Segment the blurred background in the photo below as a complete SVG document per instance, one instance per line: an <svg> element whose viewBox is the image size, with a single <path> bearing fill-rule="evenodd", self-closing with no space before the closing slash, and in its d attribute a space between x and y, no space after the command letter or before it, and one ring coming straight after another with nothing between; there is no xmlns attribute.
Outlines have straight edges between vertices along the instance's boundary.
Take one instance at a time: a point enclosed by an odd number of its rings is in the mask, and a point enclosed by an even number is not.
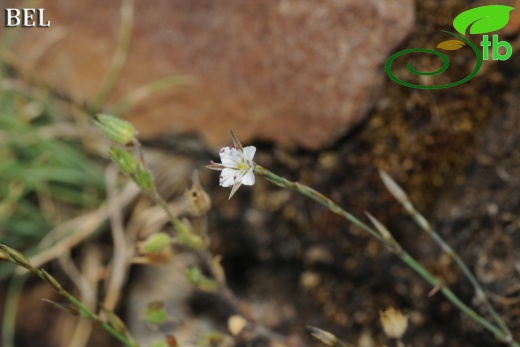
<svg viewBox="0 0 520 347"><path fill-rule="evenodd" d="M183 194L191 185L192 171L199 169L201 182L213 202L207 220L212 253L220 256L230 288L262 326L274 333L242 344L298 346L319 345L307 332L307 325L318 326L359 347L384 346L386 342L379 320L379 311L394 306L410 317L404 340L406 346L502 346L491 334L455 309L447 300L368 235L312 201L257 178L255 186L242 188L228 202L229 190L219 187L217 174L203 168L211 160L218 161L218 150L231 142L228 129L233 129L243 144L257 146L255 162L287 178L314 187L363 220L366 210L386 224L405 248L467 303L473 303L484 316L472 288L452 261L412 221L382 185L376 170L385 169L408 193L418 208L473 270L499 312L520 340L520 55L520 11L512 10L508 25L496 33L514 48L510 60L485 60L478 76L457 87L430 91L403 87L387 78L383 65L391 54L407 48L434 48L449 37L438 29L453 31L452 20L465 9L499 3L492 1L333 0L313 1L291 0L244 1L226 0L21 1L3 0L1 8L40 8L49 27L0 27L0 242L25 252L34 264L45 268L92 309L101 303L118 313L144 347L172 332L181 345L225 345L207 336L214 331L226 332L228 318L235 312L217 297L196 290L185 280L184 268L195 261L189 252L176 250L170 262L161 266L117 264L114 245L118 229L140 241L153 232L170 228L161 210L108 162L108 142L91 121L97 112L116 114L135 124L160 191L180 216L187 215ZM41 297L60 301L50 286L5 264L0 265L1 346L117 346L104 330L43 303ZM446 84L469 75L476 62L469 47L449 53L450 69L441 75L416 79L415 84ZM156 330L143 322L140 313L153 300L164 302L172 318L171 323ZM419 56L413 66L419 70L435 70L441 65L436 57ZM122 275L119 285L107 285L114 272ZM405 60L393 64L400 77L405 71ZM504 1L499 4L520 7L519 1ZM480 35L470 38L479 47Z"/></svg>

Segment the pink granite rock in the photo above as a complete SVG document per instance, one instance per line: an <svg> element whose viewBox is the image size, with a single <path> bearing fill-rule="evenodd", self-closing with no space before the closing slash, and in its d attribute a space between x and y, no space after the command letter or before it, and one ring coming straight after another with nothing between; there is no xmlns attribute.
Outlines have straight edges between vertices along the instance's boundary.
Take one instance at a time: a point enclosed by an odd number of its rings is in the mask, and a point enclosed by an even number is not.
<svg viewBox="0 0 520 347"><path fill-rule="evenodd" d="M135 122L142 136L149 137L171 133L191 133L200 135L210 146L218 147L229 142L229 129L233 128L244 144L256 139L269 140L287 146L298 146L315 149L328 144L345 134L363 118L376 99L386 77L383 65L388 56L413 28L414 5L412 0L262 0L254 1L232 0L136 0L135 5L135 27L127 63L109 101L114 102L140 86L154 80L178 74L194 76L193 84L172 89L144 100L122 115ZM50 28L23 28L19 31L14 50L19 59L18 63L25 69L32 65L35 78L80 102L90 102L99 89L112 59L117 39L120 18L119 1L94 0L79 2L64 0L41 0L38 6L45 9L45 19L51 21ZM17 1L7 0L3 6L16 6ZM2 27L3 34L12 29Z"/></svg>

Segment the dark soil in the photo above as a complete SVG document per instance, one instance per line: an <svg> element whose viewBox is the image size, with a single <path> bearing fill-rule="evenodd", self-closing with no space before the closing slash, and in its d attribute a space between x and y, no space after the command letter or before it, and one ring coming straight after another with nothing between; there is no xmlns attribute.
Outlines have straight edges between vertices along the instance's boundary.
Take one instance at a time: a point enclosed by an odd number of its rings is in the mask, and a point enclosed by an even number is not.
<svg viewBox="0 0 520 347"><path fill-rule="evenodd" d="M509 61L486 64L484 72L462 86L436 91L425 91L408 88L389 82L384 96L371 112L369 120L334 146L318 153L290 152L269 145L259 146L256 161L289 179L311 185L360 218L368 211L387 224L401 244L434 274L441 278L467 303L475 302L472 287L449 258L419 229L386 191L377 174L377 169L384 169L400 183L434 227L464 259L490 293L512 298L518 295L516 286L520 279L520 153L518 149L520 142L520 58L515 51ZM246 298L277 304L278 309L269 320L277 331L306 337L306 325L320 326L355 344L361 334L370 334L381 346L383 334L379 324L378 311L389 306L398 307L410 316L410 324L405 340L409 346L471 346L488 347L501 345L494 337L459 312L439 293L429 297L432 287L369 236L306 198L280 189L266 182L258 182L253 189L241 189L236 198L226 201L228 192L211 183L216 209L211 218L216 228L212 234L224 256L224 264L233 287ZM430 47L446 38L437 29L451 30L451 20L467 6L466 2L419 1L417 5L417 28L402 48ZM504 317L513 331L520 331L520 304L498 297L494 305ZM463 75L472 63L469 56L455 62ZM436 63L433 59L424 63L433 70ZM477 305L477 311L488 314Z"/></svg>

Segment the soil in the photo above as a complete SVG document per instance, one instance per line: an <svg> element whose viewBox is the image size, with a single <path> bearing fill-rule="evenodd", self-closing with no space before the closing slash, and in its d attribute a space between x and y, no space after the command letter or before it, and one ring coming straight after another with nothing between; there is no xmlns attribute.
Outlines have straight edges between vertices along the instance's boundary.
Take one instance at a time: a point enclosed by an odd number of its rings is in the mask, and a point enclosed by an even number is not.
<svg viewBox="0 0 520 347"><path fill-rule="evenodd" d="M520 154L518 150L520 131L520 57L515 51L509 61L487 63L478 76L461 86L437 91L425 91L408 88L389 82L384 96L372 110L369 120L332 147L319 152L289 151L267 144L259 146L256 162L287 178L312 186L360 218L368 211L386 224L400 243L467 303L477 303L473 289L452 261L416 226L399 205L386 191L377 174L378 169L386 170L408 193L412 200L433 226L462 257L495 300L494 304L518 338L520 330L520 310L518 301L504 299L517 297L520 277L520 216ZM493 336L458 311L439 292L430 296L431 286L366 234L308 199L280 189L266 182L258 182L253 189L243 188L230 202L226 201L228 193L213 182L210 191L218 207L212 216L217 251L224 255L224 265L234 289L249 301L260 302L269 313L264 317L276 331L301 336L308 344L316 344L307 338L306 325L321 327L354 344L370 335L380 345L385 344L379 323L378 311L394 305L410 316L410 324L405 339L406 344L415 347L438 346L483 347L500 346ZM449 2L421 1L417 3L417 28L401 48L428 47L446 38L437 29L450 29L452 19L468 5L462 1ZM455 62L463 77L471 61L469 56ZM438 67L433 59L425 62L426 70ZM511 42L519 38L513 33L507 37ZM486 310L477 304L477 310L487 316Z"/></svg>

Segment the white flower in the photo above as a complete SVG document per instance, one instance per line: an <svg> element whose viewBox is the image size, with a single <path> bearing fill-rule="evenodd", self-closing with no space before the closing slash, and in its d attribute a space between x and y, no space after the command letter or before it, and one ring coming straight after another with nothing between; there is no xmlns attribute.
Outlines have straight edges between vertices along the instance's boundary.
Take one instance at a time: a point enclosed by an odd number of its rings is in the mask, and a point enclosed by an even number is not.
<svg viewBox="0 0 520 347"><path fill-rule="evenodd" d="M208 168L223 171L219 177L219 184L224 187L232 186L232 190L229 199L242 184L252 186L255 182L255 178L253 170L254 166L253 158L256 151L256 147L250 146L242 148L237 146L235 147L231 145L230 146L221 148L220 153L221 163L217 163L211 162L211 165L205 166Z"/></svg>

